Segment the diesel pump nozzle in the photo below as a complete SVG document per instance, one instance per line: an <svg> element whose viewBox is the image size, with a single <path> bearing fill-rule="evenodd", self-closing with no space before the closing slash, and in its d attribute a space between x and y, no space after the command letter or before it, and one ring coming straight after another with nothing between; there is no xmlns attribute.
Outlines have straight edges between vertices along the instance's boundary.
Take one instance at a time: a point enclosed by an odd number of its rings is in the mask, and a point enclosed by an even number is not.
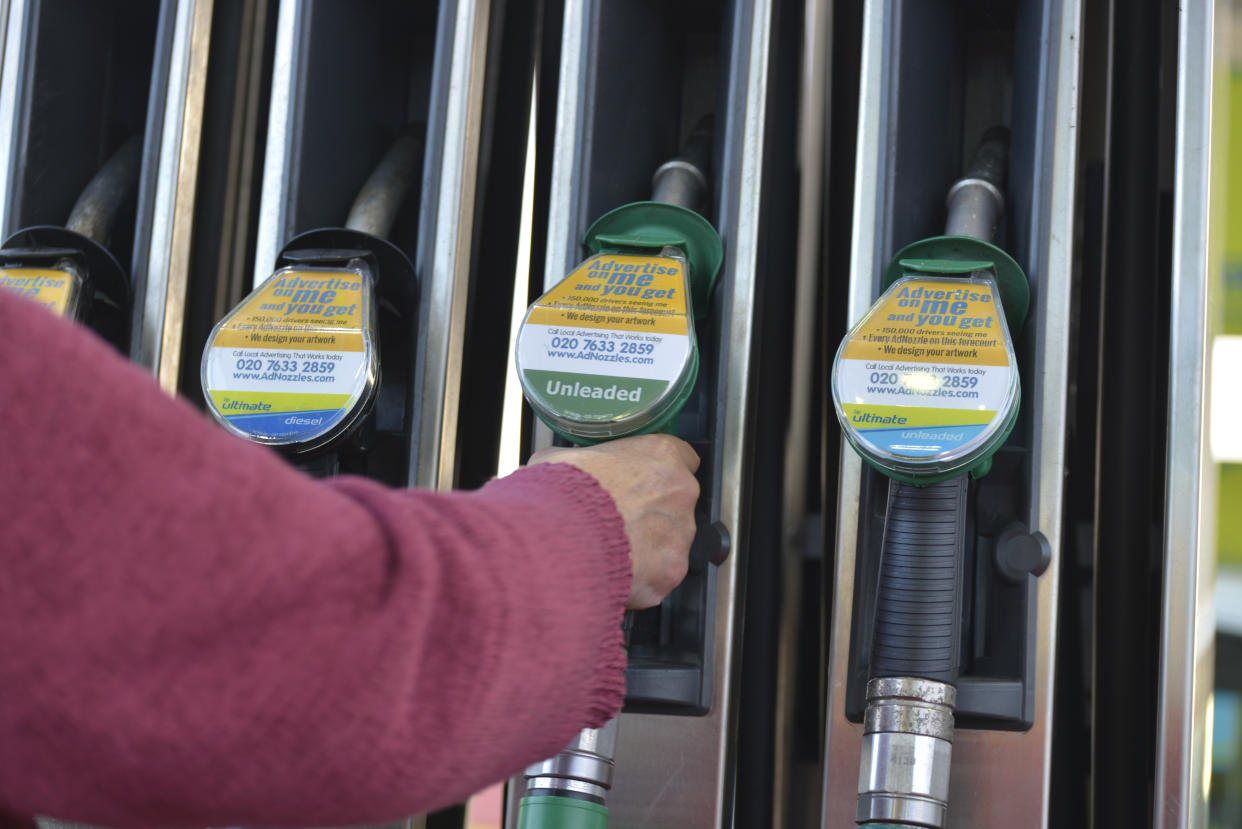
<svg viewBox="0 0 1242 829"><path fill-rule="evenodd" d="M406 254L386 239L417 173L422 147L421 131L408 129L393 142L358 193L344 227L313 230L293 238L280 253L273 274L212 329L202 360L201 379L209 411L226 429L246 439L302 456L327 450L355 434L373 408L379 382L379 305L406 321L394 327L411 331L415 271Z"/></svg>
<svg viewBox="0 0 1242 829"><path fill-rule="evenodd" d="M22 229L7 240L0 252L0 288L10 289L42 305L58 315L85 323L119 346L123 337L131 291L128 275L107 246L116 217L136 190L140 173L142 142L140 136L132 136L108 159L83 190L72 209L65 227L35 226Z"/></svg>
<svg viewBox="0 0 1242 829"><path fill-rule="evenodd" d="M1017 419L1020 390L1013 336L1021 328L1029 301L1029 287L1018 263L989 242L1002 211L1008 132L996 127L986 133L967 173L949 190L946 235L915 242L899 252L885 272L881 298L845 338L835 358L832 379L835 409L846 438L869 465L891 478L881 553L858 791L857 824L943 828L946 819L958 677L960 673L969 479L987 474L993 453L1005 442Z"/></svg>
<svg viewBox="0 0 1242 829"><path fill-rule="evenodd" d="M710 118L695 128L681 154L655 171L652 201L628 204L603 215L589 228L584 245L593 255L531 306L519 332L515 360L525 396L540 419L562 437L579 444L656 431L671 431L694 386L700 365L693 321L706 315L710 292L724 256L721 239L709 222L693 210L707 201L712 129ZM559 755L526 768L526 792L519 805L518 829L602 829L608 825L607 794L612 784L618 722L615 718L600 729L585 729Z"/></svg>

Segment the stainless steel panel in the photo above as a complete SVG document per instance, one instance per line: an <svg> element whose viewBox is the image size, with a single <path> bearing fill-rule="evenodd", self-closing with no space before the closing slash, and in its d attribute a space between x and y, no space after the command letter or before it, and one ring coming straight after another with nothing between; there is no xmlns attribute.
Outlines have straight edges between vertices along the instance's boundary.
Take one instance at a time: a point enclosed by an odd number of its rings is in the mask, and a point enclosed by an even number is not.
<svg viewBox="0 0 1242 829"><path fill-rule="evenodd" d="M579 241L576 230L586 226L584 194L587 173L583 159L591 121L586 115L586 91L593 63L588 60L587 49L596 4L572 0L565 4L562 28L560 72L556 106L556 116L549 201L548 227L543 291L551 290L579 258ZM546 448L552 444L554 434L544 423L536 421L531 450ZM510 787L520 791L521 785Z"/></svg>
<svg viewBox="0 0 1242 829"><path fill-rule="evenodd" d="M834 10L833 0L806 0L803 12L804 37L799 104L798 149L798 223L788 432L785 438L782 529L783 602L780 609L774 747L772 826L786 826L791 786L791 747L794 737L794 703L797 674L798 628L802 610L801 593L803 547L807 513L806 482L812 459L809 455L812 403L817 387L813 377L817 346L815 333L820 306L819 296L823 217L831 132L828 125L831 94L832 21Z"/></svg>
<svg viewBox="0 0 1242 829"><path fill-rule="evenodd" d="M555 107L555 126L548 214L548 225L543 290L548 291L563 279L568 270L580 257L576 229L584 226L583 183L578 177L582 174L586 126L590 121L584 116L588 72L587 47L595 4L579 0L569 0L565 5L563 13L558 91ZM520 775L509 780L505 788L504 825L506 829L516 829L518 815L518 807L526 786L525 778ZM536 418L531 443L532 451L552 446L552 430Z"/></svg>
<svg viewBox="0 0 1242 829"><path fill-rule="evenodd" d="M281 0L278 11L267 132L255 257L251 286L255 287L267 277L283 244L293 231L290 219L289 193L296 136L292 134L296 88L302 69L298 64L297 40L304 27L307 10L305 0Z"/></svg>
<svg viewBox="0 0 1242 829"><path fill-rule="evenodd" d="M587 132L590 122L585 113L585 101L591 63L585 49L590 40L591 12L596 10L596 4L572 0L565 4L561 45L560 75L557 102L548 223L547 251L543 284L545 292L554 287L580 257L579 240L575 234L587 221L582 195L585 190L583 155L589 140Z"/></svg>
<svg viewBox="0 0 1242 829"><path fill-rule="evenodd" d="M149 212L140 209L138 236L146 243L137 247L133 279L142 289L136 297L131 359L154 373L164 391L175 395L179 378L186 295L189 277L191 234L197 187L201 135L214 0L183 0L177 3L167 77L159 80L166 94L152 102L147 133L149 138L159 136L152 166L144 169L144 178L154 177L154 198Z"/></svg>
<svg viewBox="0 0 1242 829"><path fill-rule="evenodd" d="M23 68L25 64L24 45L30 3L26 0L5 0L3 11L0 16L4 30L2 37L3 45L3 57L0 63L0 176L4 176L0 183L0 235L9 232L12 209L12 171L18 128L17 111L19 104Z"/></svg>
<svg viewBox="0 0 1242 829"><path fill-rule="evenodd" d="M258 152L257 147L265 114L259 111L263 90L263 59L269 22L268 6L265 0L246 0L239 38L241 45L231 118L229 148L225 172L225 186L220 234L217 240L205 240L200 233L199 244L215 245L221 253L215 273L216 284L211 319L220 319L249 292L253 276L248 271L246 239L250 232L253 207L249 199L240 197L258 186L262 171L257 169Z"/></svg>
<svg viewBox="0 0 1242 829"><path fill-rule="evenodd" d="M830 624L823 803L822 829L837 829L853 824L857 794L863 725L850 723L844 716L849 660L849 645L855 575L855 549L858 533L861 460L842 438L836 523L835 558ZM848 326L854 325L870 308L877 290L876 279L885 264L885 252L889 247L880 236L886 199L880 183L887 175L888 158L883 150L889 130L888 98L891 81L886 60L894 36L889 26L884 25L893 4L888 0L871 0L864 9L860 72L859 112L851 245Z"/></svg>
<svg viewBox="0 0 1242 829"><path fill-rule="evenodd" d="M1212 324L1209 297L1219 274L1223 218L1223 191L1226 124L1219 114L1213 118L1214 101L1219 107L1228 71L1231 2L1180 3L1179 24L1170 344L1168 431L1166 466L1164 566L1155 812L1154 825L1163 829L1206 826L1211 743L1209 715L1214 673L1214 612L1215 468L1209 456L1207 426Z"/></svg>
<svg viewBox="0 0 1242 829"><path fill-rule="evenodd" d="M737 575L745 570L746 549L738 540L748 537L747 450L752 390L755 293L759 251L760 207L773 9L770 0L738 3L734 22L729 125L718 121L717 129L725 130L724 157L718 167L731 172L718 184L721 234L727 239L725 270L715 291L724 320L719 333L730 359L719 370L715 386L723 390L716 414L719 438L712 467L719 471L713 486L718 519L728 528L734 543L728 560L715 571L715 601L712 634L714 696L710 713L703 717L622 714L620 718L614 786L607 800L613 826L674 826L692 829L731 825L736 743L736 662L744 587ZM595 69L588 52L597 4L571 1L565 8L544 289L553 287L581 257L577 234L587 225L585 195L588 190L584 156L591 139L585 105ZM521 780L510 786L506 825L514 827ZM550 442L550 430L538 428L535 446Z"/></svg>
<svg viewBox="0 0 1242 829"><path fill-rule="evenodd" d="M446 65L438 58L437 77L444 66L447 78L434 90L424 169L423 211L418 259L421 293L419 316L420 351L416 359L415 393L420 401L415 413L410 484L447 490L454 485L462 355L473 234L490 6L486 0L442 2L438 50L449 46Z"/></svg>
<svg viewBox="0 0 1242 829"><path fill-rule="evenodd" d="M1061 529L1061 491L1065 449L1066 391L1069 340L1065 325L1069 317L1077 146L1076 128L1080 69L1081 11L1079 0L1062 0L1048 5L1042 16L1044 55L1039 86L1044 96L1037 106L1033 192L1029 224L1020 235L1030 239L1029 250L1019 253L1033 284L1033 306L1027 327L1037 332L1031 366L1040 383L1028 385L1027 398L1034 414L1028 521L1032 531L1042 532L1052 544L1052 564L1038 580L1035 725L1028 733L959 730L955 739L948 827L1040 827L1047 826L1054 653ZM878 286L876 282L894 242L890 222L893 211L891 152L897 96L894 51L900 19L894 0L871 0L864 11L858 143L849 316L855 322L869 309ZM831 626L823 828L828 829L852 825L862 728L844 718L861 462L847 445L843 445L838 507L835 578Z"/></svg>
<svg viewBox="0 0 1242 829"><path fill-rule="evenodd" d="M608 804L616 826L720 827L731 824L736 742L736 662L745 585L740 579L748 552L740 541L748 536L747 449L754 366L752 359L756 281L759 270L759 224L773 9L770 2L759 0L744 5L735 22L735 36L742 38L733 55L732 82L738 86L737 110L731 110L722 169L736 172L718 183L721 200L720 230L729 243L726 272L718 289L725 292L720 305L727 320L720 335L729 343L729 358L716 382L726 392L723 410L717 412L719 432L715 502L719 507L718 519L728 528L735 543L729 558L716 572L716 605L714 609L714 697L710 714L701 718L622 714L616 759L618 773Z"/></svg>

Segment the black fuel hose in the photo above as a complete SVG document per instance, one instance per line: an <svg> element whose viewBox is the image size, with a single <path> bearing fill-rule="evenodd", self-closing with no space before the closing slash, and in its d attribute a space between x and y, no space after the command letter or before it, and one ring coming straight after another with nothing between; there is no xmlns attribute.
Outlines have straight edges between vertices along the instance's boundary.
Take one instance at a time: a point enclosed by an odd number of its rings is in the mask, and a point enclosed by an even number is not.
<svg viewBox="0 0 1242 829"><path fill-rule="evenodd" d="M883 539L871 664L873 677L914 676L954 684L960 669L967 479L966 475L927 486L917 486L890 480L889 504Z"/></svg>
<svg viewBox="0 0 1242 829"><path fill-rule="evenodd" d="M73 207L65 227L101 245L106 243L119 208L134 191L138 184L141 167L142 137L136 135L128 139L100 169L87 185Z"/></svg>

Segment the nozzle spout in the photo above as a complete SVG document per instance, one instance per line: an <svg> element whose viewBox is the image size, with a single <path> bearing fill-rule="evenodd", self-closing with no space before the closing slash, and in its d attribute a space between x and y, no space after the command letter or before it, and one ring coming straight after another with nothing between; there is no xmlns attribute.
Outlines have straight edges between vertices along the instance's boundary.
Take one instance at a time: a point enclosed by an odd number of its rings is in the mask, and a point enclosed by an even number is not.
<svg viewBox="0 0 1242 829"><path fill-rule="evenodd" d="M709 115L702 118L691 133L681 153L658 168L653 177L653 201L668 203L698 211L705 207L710 191L709 181L714 135L714 117Z"/></svg>
<svg viewBox="0 0 1242 829"><path fill-rule="evenodd" d="M996 125L985 132L965 175L954 183L947 196L948 214L945 235L967 236L987 241L993 238L1005 205L1004 191L1009 147L1009 129Z"/></svg>

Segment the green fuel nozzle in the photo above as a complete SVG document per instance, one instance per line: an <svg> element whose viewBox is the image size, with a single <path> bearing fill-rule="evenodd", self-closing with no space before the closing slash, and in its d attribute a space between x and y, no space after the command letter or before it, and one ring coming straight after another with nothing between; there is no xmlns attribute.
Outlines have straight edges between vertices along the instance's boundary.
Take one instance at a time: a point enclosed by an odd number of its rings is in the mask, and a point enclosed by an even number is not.
<svg viewBox="0 0 1242 829"><path fill-rule="evenodd" d="M969 479L987 474L992 456L1008 437L1019 414L1020 386L1013 341L1026 316L1030 289L1019 265L990 241L1004 205L1003 186L1009 132L998 128L986 132L968 172L949 190L946 234L910 244L895 255L883 276L881 297L842 341L831 370L834 407L846 438L867 463L890 478L879 568L855 822L873 828L908 826L939 829L945 825L961 656Z"/></svg>
<svg viewBox="0 0 1242 829"><path fill-rule="evenodd" d="M723 244L710 222L692 208L705 200L712 125L708 122L695 129L682 155L661 166L654 176L653 196L680 202L648 201L626 204L601 216L588 230L583 245L591 255L530 307L518 332L515 366L526 398L539 418L560 436L574 443L587 444L629 435L675 430L676 418L690 396L698 374L699 360L694 321L707 313L710 294L723 259Z"/></svg>
<svg viewBox="0 0 1242 829"><path fill-rule="evenodd" d="M675 431L677 416L690 396L698 376L699 359L694 322L707 314L710 294L723 260L723 243L712 225L694 209L707 201L712 122L705 118L693 131L681 155L660 166L653 178L653 201L631 203L604 214L589 228L583 245L591 255L530 307L517 336L516 366L525 397L541 420L560 436L579 445L656 431ZM600 729L584 729L562 753L526 768L526 792L519 805L518 829L605 829L609 817L605 799L612 783L618 722L615 718Z"/></svg>
<svg viewBox="0 0 1242 829"><path fill-rule="evenodd" d="M1029 285L1021 268L1005 251L972 233L990 236L1004 199L996 183L1004 172L994 164L996 138L984 141L973 169L950 190L948 234L911 243L896 254L883 275L881 297L843 339L832 366L832 388L835 412L847 439L866 462L893 479L922 486L967 473L978 478L990 469L992 454L1005 442L1017 419L1021 389L1013 340L1022 327L1029 304Z"/></svg>

